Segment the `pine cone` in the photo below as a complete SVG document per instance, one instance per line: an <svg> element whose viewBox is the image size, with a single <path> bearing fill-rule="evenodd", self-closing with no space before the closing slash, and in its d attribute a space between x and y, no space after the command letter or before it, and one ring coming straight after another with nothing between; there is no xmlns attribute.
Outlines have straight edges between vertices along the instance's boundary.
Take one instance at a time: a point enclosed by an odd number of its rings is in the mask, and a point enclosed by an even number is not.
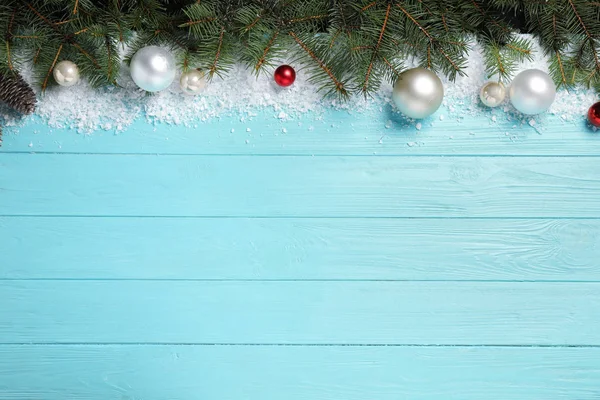
<svg viewBox="0 0 600 400"><path fill-rule="evenodd" d="M23 114L30 114L35 111L37 100L33 90L18 73L14 74L8 74L0 75L0 102L4 102L10 107Z"/></svg>

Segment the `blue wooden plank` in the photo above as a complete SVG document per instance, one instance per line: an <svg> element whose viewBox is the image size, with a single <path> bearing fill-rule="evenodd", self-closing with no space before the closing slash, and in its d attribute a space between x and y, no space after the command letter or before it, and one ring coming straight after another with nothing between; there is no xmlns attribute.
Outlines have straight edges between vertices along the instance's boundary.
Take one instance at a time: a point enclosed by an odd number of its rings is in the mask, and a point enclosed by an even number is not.
<svg viewBox="0 0 600 400"><path fill-rule="evenodd" d="M7 128L0 152L119 153L170 154L231 154L378 155L422 155L433 154L446 155L469 154L506 155L600 155L600 134L592 132L582 119L575 122L566 122L554 115L537 116L537 124L533 128L525 121L510 120L501 111L493 122L491 112L482 109L475 115L468 114L457 118L436 119L424 122L418 131L413 123L407 124L387 107L382 111L349 114L342 110L330 110L321 115L305 114L287 122L277 118L279 111L260 110L256 116L240 120L239 116L231 116L195 123L190 126L153 125L141 119L117 135L114 131L97 131L90 135L76 133L71 129L50 128L38 118L29 118L23 127Z"/></svg>
<svg viewBox="0 0 600 400"><path fill-rule="evenodd" d="M600 345L600 283L542 283L370 282L313 282L119 281L30 281L0 281L0 337L3 343L170 343L369 344L454 345Z"/></svg>
<svg viewBox="0 0 600 400"><path fill-rule="evenodd" d="M600 220L542 220L362 219L266 219L110 218L0 217L0 279L46 279L61 278L94 279L368 279L399 280L543 280L600 281Z"/></svg>
<svg viewBox="0 0 600 400"><path fill-rule="evenodd" d="M141 346L26 346L0 346L0 398L14 400L61 400L68 398L83 400L127 399L162 400L216 399L225 400L249 399L328 400L396 400L400 398L427 400L451 399L478 400L482 399L497 400L565 399L596 400L600 395L600 348L501 348L479 347L471 348L449 347L422 348L416 347L335 347Z"/></svg>
<svg viewBox="0 0 600 400"><path fill-rule="evenodd" d="M404 157L346 157L160 156L17 154L1 154L0 159L0 215L56 215L142 216L329 217L523 217L527 218L588 217L597 218L600 214L600 171L597 158L579 157L548 158Z"/></svg>

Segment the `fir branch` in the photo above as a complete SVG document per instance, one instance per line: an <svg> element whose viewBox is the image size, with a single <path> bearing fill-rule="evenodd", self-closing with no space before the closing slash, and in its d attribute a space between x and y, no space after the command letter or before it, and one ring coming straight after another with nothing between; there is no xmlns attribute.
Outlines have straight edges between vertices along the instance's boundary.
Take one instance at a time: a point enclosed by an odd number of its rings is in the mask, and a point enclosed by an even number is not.
<svg viewBox="0 0 600 400"><path fill-rule="evenodd" d="M42 85L42 91L43 93L46 89L48 84L48 80L52 72L60 54L62 50L63 46L63 44L61 44L58 49L55 56L53 61L49 69L48 70Z"/></svg>
<svg viewBox="0 0 600 400"><path fill-rule="evenodd" d="M366 11L377 4L377 3L378 2L374 1L370 3L360 9L361 12L365 12Z"/></svg>
<svg viewBox="0 0 600 400"><path fill-rule="evenodd" d="M277 29L272 35L264 49L262 56L259 59L254 68L255 72L258 72L265 62L267 55L268 54L280 33Z"/></svg>
<svg viewBox="0 0 600 400"><path fill-rule="evenodd" d="M95 58L91 55L84 49L78 44L75 42L74 42L70 44L93 63L95 67L99 69L101 67L100 66Z"/></svg>
<svg viewBox="0 0 600 400"><path fill-rule="evenodd" d="M323 14L321 15L313 15L297 18L295 18L285 21L285 24L295 24L301 22L311 21L324 19L325 18L329 16L327 14Z"/></svg>
<svg viewBox="0 0 600 400"><path fill-rule="evenodd" d="M368 67L362 88L363 93L367 93L369 82L370 77L373 69L373 65L375 61L378 56L378 52L388 23L392 4L388 4L387 6L385 15L379 36L372 53L371 60Z"/></svg>
<svg viewBox="0 0 600 400"><path fill-rule="evenodd" d="M565 85L567 84L567 80L565 72L565 68L559 51L555 51L556 62L560 72L560 82Z"/></svg>
<svg viewBox="0 0 600 400"><path fill-rule="evenodd" d="M209 70L209 76L211 77L216 73L217 69L217 67L223 44L223 40L225 32L225 27L221 27L221 30L219 36L217 50L211 66Z"/></svg>
<svg viewBox="0 0 600 400"><path fill-rule="evenodd" d="M528 57L532 55L532 50L523 46L519 46L511 43L507 43L505 46L510 49L516 52L521 53L524 57Z"/></svg>
<svg viewBox="0 0 600 400"><path fill-rule="evenodd" d="M29 3L25 3L29 8L31 10L43 21L49 26L59 33L61 32L57 28L56 24L51 21L46 17L43 15Z"/></svg>
<svg viewBox="0 0 600 400"><path fill-rule="evenodd" d="M329 78L335 86L335 91L339 94L347 97L348 93L344 85L341 81L336 78L331 69L327 66L323 60L316 56L316 55L293 31L289 31L288 33L298 45L318 66Z"/></svg>
<svg viewBox="0 0 600 400"><path fill-rule="evenodd" d="M249 24L244 27L244 32L248 32L262 19L263 15L261 12L250 24Z"/></svg>
<svg viewBox="0 0 600 400"><path fill-rule="evenodd" d="M434 39L430 33L409 13L405 8L400 5L400 3L396 3L396 6L411 20L413 24L417 26L420 31L431 41L435 40Z"/></svg>
<svg viewBox="0 0 600 400"><path fill-rule="evenodd" d="M587 38L590 43L592 51L591 52L593 55L595 62L595 70L591 76L600 71L600 61L597 53L595 47L595 39L591 34L587 26L584 22L573 1L574 0L566 0L572 9L577 19Z"/></svg>
<svg viewBox="0 0 600 400"><path fill-rule="evenodd" d="M206 17L206 18L195 20L191 20L187 22L180 25L180 27L188 27L199 24L203 24L208 22L212 22L216 20L216 18L214 17Z"/></svg>

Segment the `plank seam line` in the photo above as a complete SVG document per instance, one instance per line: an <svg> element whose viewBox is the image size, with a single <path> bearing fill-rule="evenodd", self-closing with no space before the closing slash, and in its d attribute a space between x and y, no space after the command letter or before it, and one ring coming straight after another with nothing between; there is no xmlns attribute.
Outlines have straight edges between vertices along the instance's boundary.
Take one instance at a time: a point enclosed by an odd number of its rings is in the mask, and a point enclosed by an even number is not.
<svg viewBox="0 0 600 400"><path fill-rule="evenodd" d="M201 347L409 347L432 348L582 348L586 349L595 348L600 348L600 345L572 344L462 344L408 344L348 343L216 343L194 342L13 342L1 342L0 346L54 346L58 347L63 346L95 346L99 347L106 346L178 346Z"/></svg>
<svg viewBox="0 0 600 400"><path fill-rule="evenodd" d="M293 157L349 157L382 158L388 157L395 158L425 157L436 158L599 158L600 154L535 154L531 153L519 154L487 154L467 153L463 154L447 153L430 153L410 154L400 153L378 154L332 154L326 153L322 154L304 153L154 153L150 152L146 153L130 152L121 153L99 152L69 152L47 151L17 151L7 150L0 152L0 157L2 154L49 155L61 155L70 156L74 155L97 156L140 156L197 157Z"/></svg>
<svg viewBox="0 0 600 400"><path fill-rule="evenodd" d="M221 279L217 278L34 278L6 278L0 277L0 282L26 282L30 281L35 282L235 282L242 283L246 282L251 283L267 282L308 283L312 282L353 283L368 282L395 283L500 283L525 283L530 284L534 283L543 284L553 283L560 284L599 284L600 280L537 280L531 279L527 280L509 279L504 280L500 279L390 279L338 279L334 278L328 279L311 278L303 279L283 278L279 279L275 278L271 279L267 278L263 279L259 278L225 278Z"/></svg>

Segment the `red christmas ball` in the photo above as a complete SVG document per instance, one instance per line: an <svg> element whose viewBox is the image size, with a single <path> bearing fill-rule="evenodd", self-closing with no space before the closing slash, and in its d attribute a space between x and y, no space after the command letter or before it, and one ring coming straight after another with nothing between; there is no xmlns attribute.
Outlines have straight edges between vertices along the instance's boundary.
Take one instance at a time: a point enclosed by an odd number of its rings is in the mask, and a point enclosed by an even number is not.
<svg viewBox="0 0 600 400"><path fill-rule="evenodd" d="M588 120L592 125L596 127L600 127L600 102L598 102L593 105L590 108L588 112Z"/></svg>
<svg viewBox="0 0 600 400"><path fill-rule="evenodd" d="M281 65L275 70L274 75L274 80L278 85L283 87L287 87L293 84L295 80L296 76L295 70L291 66L287 65Z"/></svg>

